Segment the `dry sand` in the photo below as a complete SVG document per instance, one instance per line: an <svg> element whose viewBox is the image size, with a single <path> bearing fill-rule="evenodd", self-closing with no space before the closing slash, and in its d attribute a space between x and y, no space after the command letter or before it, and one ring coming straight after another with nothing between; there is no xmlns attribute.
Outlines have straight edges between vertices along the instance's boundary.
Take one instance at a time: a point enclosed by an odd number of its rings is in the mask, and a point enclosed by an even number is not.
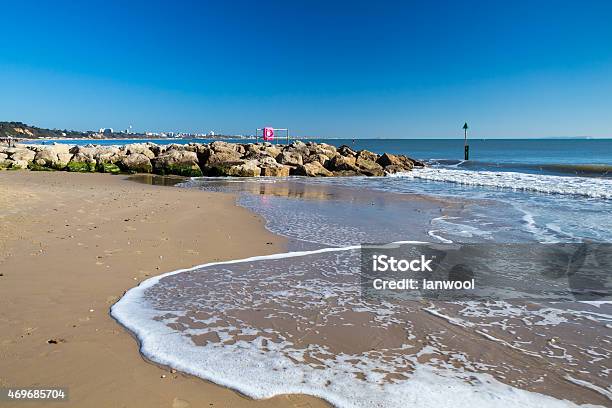
<svg viewBox="0 0 612 408"><path fill-rule="evenodd" d="M285 395L262 401L254 401L225 388L151 364L140 356L136 340L109 316L109 308L126 290L153 275L212 261L240 258L283 251L286 242L265 230L262 219L235 205L233 196L167 187L138 184L119 176L57 172L0 171L0 332L0 387L69 387L69 402L58 404L64 407L305 407L327 406L323 401L304 395ZM44 405L30 402L28 406Z"/></svg>

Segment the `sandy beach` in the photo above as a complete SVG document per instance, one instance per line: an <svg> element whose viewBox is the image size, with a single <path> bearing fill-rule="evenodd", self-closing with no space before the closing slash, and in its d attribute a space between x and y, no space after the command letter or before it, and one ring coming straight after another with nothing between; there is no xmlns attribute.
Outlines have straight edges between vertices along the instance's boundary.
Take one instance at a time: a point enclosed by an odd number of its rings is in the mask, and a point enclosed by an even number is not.
<svg viewBox="0 0 612 408"><path fill-rule="evenodd" d="M68 387L70 400L61 406L80 407L303 407L327 406L324 402L306 395L282 395L269 400L253 401L231 390L153 364L141 358L136 340L109 316L109 309L127 289L154 275L207 262L283 252L285 241L265 230L262 219L235 205L233 195L134 183L123 176L58 172L0 172L0 387Z"/></svg>

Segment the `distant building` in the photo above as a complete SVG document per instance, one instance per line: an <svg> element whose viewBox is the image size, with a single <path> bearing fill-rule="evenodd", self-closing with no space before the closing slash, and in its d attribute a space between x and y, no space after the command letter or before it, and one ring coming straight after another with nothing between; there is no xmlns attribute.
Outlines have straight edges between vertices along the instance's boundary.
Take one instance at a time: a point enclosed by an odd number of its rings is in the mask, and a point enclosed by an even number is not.
<svg viewBox="0 0 612 408"><path fill-rule="evenodd" d="M112 135L114 133L112 128L100 128L98 132L106 136L108 135Z"/></svg>

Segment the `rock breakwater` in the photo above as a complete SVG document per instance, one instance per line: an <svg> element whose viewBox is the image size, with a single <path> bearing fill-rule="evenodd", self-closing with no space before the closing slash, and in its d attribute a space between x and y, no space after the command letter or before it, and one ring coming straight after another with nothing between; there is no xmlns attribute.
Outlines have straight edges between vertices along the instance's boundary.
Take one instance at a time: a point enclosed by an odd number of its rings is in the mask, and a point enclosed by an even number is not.
<svg viewBox="0 0 612 408"><path fill-rule="evenodd" d="M27 169L41 171L103 172L110 173L152 173L164 175L197 176L220 176L253 177L263 176L282 177L293 175L316 177L345 176L382 176L393 173L410 171L415 167L425 166L422 162L405 156L386 153L381 155L365 150L356 151L345 145L338 148L325 143L295 141L287 145L275 145L268 143L244 144L217 141L207 144L194 143L161 145L149 142L115 146L96 145L72 146L65 144L43 145L18 145L11 147L0 147L0 169Z"/></svg>

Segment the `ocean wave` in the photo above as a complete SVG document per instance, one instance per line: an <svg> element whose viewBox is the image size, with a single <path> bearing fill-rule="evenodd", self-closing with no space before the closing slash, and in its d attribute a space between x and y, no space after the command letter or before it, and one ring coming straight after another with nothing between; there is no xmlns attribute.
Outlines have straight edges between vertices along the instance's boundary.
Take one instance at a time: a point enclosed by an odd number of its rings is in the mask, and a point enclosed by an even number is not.
<svg viewBox="0 0 612 408"><path fill-rule="evenodd" d="M603 178L568 177L564 176L540 175L512 172L476 171L436 168L430 168L416 169L409 173L401 173L396 176L440 182L454 183L463 185L509 189L516 191L526 191L550 194L570 195L600 199L612 199L612 180Z"/></svg>
<svg viewBox="0 0 612 408"><path fill-rule="evenodd" d="M435 167L450 168L456 168L470 170L511 171L530 173L560 175L588 176L595 177L612 177L612 165L608 164L548 163L530 163L508 162L497 162L473 160L441 159L431 159L426 161L428 165Z"/></svg>

